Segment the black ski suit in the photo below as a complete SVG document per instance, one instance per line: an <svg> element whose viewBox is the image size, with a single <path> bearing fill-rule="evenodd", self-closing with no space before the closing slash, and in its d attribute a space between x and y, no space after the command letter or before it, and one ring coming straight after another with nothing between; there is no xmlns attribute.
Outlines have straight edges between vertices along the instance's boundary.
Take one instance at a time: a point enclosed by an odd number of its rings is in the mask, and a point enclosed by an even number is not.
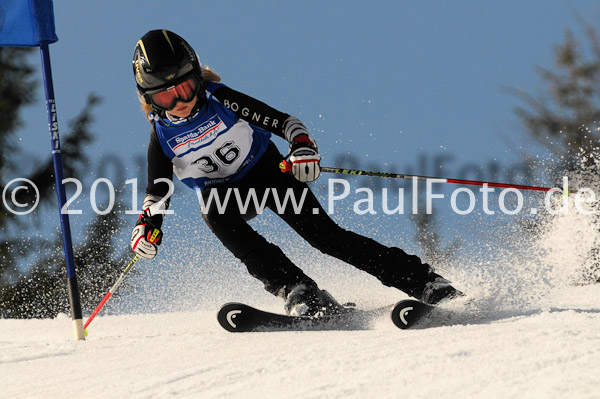
<svg viewBox="0 0 600 399"><path fill-rule="evenodd" d="M278 165L284 157L271 141L266 152L248 173L238 182L212 185L201 190L205 205L213 190L221 198L225 198L227 189L238 188L241 198L246 199L249 190L253 188L259 201L267 189L277 190L279 200L284 198L288 189L292 189L296 199L305 198L300 212L296 213L292 206L287 205L283 213L278 213L272 191L270 191L266 205L276 213L312 246L325 253L352 265L378 278L384 285L397 288L419 299L426 283L438 277L427 264L422 263L417 256L407 254L399 248L384 246L373 240L342 228L335 223L321 206L307 184L296 180L291 173L282 173ZM251 227L247 222L257 211L251 210L242 215L236 200L229 200L224 212L220 212L215 201L211 201L211 206L203 210L203 218L222 243L239 259L245 264L250 274L262 282L266 290L273 294L285 298L293 286L302 283L313 285L317 284L289 259L279 247L269 242ZM240 118L257 125L280 137L285 137L282 128L283 122L289 115L276 110L257 100L227 87L223 86L211 94ZM164 183L154 183L157 178L172 179L173 166L170 160L163 152L153 124L148 151L148 184L146 192L161 197L167 194L168 186Z"/></svg>

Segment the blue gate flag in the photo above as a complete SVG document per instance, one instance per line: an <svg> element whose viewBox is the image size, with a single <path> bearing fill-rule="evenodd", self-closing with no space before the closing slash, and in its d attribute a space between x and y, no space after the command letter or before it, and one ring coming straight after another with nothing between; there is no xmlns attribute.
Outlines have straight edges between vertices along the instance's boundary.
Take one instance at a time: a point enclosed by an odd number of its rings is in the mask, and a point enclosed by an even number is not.
<svg viewBox="0 0 600 399"><path fill-rule="evenodd" d="M55 26L52 0L0 0L0 46L13 47L32 47L39 46L42 41L46 41L51 44L59 40L55 32Z"/></svg>

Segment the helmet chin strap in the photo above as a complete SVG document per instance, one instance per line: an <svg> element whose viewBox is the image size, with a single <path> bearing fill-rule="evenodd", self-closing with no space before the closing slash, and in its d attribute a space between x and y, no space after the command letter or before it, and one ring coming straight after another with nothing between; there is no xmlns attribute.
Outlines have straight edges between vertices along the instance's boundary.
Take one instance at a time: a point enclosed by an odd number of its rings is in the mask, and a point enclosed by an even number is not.
<svg viewBox="0 0 600 399"><path fill-rule="evenodd" d="M190 115L195 115L207 102L205 91L202 84L201 84L197 94L197 99L196 103L191 112Z"/></svg>

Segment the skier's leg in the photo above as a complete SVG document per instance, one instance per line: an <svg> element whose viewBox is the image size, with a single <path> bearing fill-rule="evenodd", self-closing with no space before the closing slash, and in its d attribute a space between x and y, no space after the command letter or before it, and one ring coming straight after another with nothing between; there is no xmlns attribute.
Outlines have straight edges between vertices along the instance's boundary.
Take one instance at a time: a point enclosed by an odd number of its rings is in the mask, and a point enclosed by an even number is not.
<svg viewBox="0 0 600 399"><path fill-rule="evenodd" d="M293 190L293 194L297 202L304 197L304 201L298 213L288 204L283 213L279 213L271 195L268 204L271 209L276 212L299 234L314 247L324 253L344 261L378 278L384 285L397 288L414 297L422 299L425 286L440 277L428 264L422 262L420 258L414 255L410 255L399 248L385 246L372 239L344 229L335 223L321 206L307 184L297 181L293 176L277 171L269 175L269 181L273 189L277 191L280 200L284 198L288 189Z"/></svg>
<svg viewBox="0 0 600 399"><path fill-rule="evenodd" d="M438 275L433 274L430 266L422 262L417 256L408 254L399 248L385 246L372 239L342 228L334 222L319 204L313 193L308 189L301 213L287 212L280 215L292 228L314 247L326 254L344 261L378 278L384 285L397 288L412 296L420 297L426 283L433 280Z"/></svg>
<svg viewBox="0 0 600 399"><path fill-rule="evenodd" d="M436 304L440 302L463 294L452 287L449 282L436 273L430 265L424 262L417 256L408 254L400 248L385 246L372 239L344 229L334 222L319 204L313 193L309 190L306 194L305 206L299 214L289 212L280 216L314 247L326 254L333 256L350 264L376 277L385 285L399 289L411 296L430 304Z"/></svg>
<svg viewBox="0 0 600 399"><path fill-rule="evenodd" d="M264 285L265 289L275 295L286 296L293 287L299 284L316 285L304 272L294 265L288 257L283 253L279 247L269 242L251 227L247 222L247 216L242 214L232 192L223 213L219 211L216 201L208 202L212 192L224 202L228 187L220 186L203 189L202 196L207 207L202 210L204 220L212 231L227 248L239 259L244 263L251 275L261 281ZM242 196L248 193L244 188L238 188Z"/></svg>

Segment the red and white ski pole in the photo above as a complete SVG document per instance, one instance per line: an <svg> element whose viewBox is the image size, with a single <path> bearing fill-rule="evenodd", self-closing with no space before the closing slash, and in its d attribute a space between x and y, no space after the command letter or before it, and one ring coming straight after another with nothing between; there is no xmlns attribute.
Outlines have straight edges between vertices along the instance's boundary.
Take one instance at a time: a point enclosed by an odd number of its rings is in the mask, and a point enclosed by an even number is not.
<svg viewBox="0 0 600 399"><path fill-rule="evenodd" d="M359 176L366 176L414 180L422 181L435 180L440 183L446 183L466 185L484 186L485 185L491 187L512 188L522 190L549 191L557 189L555 188L533 186L483 181L433 177L414 175L402 174L387 172L367 171L361 170L330 167L322 167L320 168L321 172L343 174ZM292 166L289 161L283 160L280 164L280 168L282 172L288 172L292 170ZM577 190L571 190L567 188L567 194L575 194Z"/></svg>
<svg viewBox="0 0 600 399"><path fill-rule="evenodd" d="M118 279L112 287L107 293L92 313L84 325L84 330L87 334L86 328L100 311L121 284L127 274L132 268L136 262L140 259L140 256L136 254L123 271Z"/></svg>

